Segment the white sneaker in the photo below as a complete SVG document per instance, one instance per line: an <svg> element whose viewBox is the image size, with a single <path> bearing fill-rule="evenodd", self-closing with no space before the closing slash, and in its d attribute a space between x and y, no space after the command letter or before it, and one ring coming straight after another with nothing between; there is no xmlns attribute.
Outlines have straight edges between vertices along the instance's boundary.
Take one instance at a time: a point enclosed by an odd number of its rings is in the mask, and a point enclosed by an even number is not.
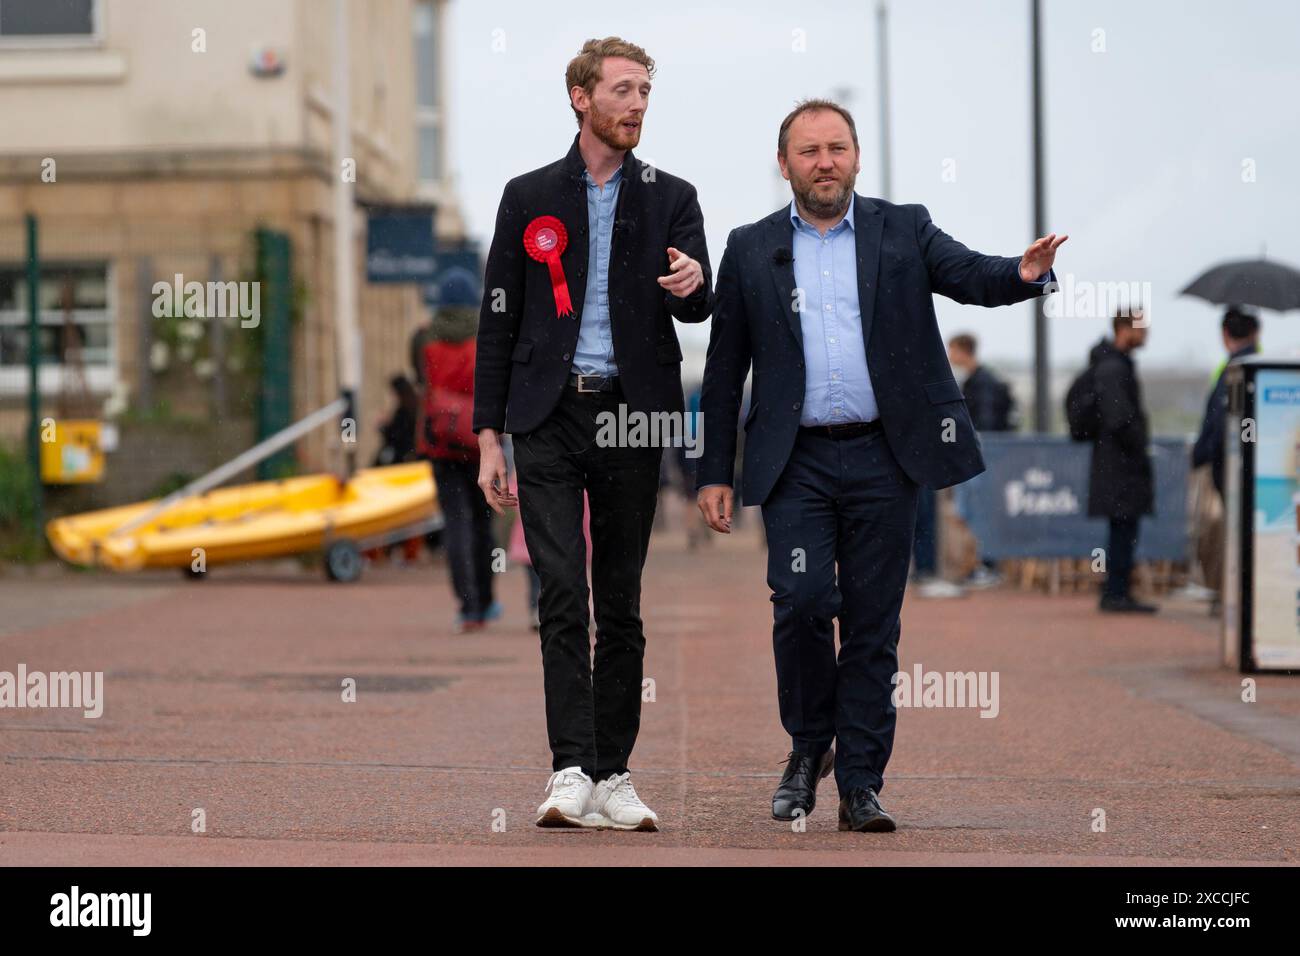
<svg viewBox="0 0 1300 956"><path fill-rule="evenodd" d="M549 796L539 807L536 825L540 827L578 827L591 826L592 822L583 819L591 812L593 784L591 778L575 765L552 774L546 786Z"/></svg>
<svg viewBox="0 0 1300 956"><path fill-rule="evenodd" d="M950 599L965 596L963 588L944 579L935 577L918 583L917 592L919 597L929 599Z"/></svg>
<svg viewBox="0 0 1300 956"><path fill-rule="evenodd" d="M596 784L592 797L592 811L603 816L609 828L624 830L657 831L658 816L639 799L630 781L630 772L614 775Z"/></svg>

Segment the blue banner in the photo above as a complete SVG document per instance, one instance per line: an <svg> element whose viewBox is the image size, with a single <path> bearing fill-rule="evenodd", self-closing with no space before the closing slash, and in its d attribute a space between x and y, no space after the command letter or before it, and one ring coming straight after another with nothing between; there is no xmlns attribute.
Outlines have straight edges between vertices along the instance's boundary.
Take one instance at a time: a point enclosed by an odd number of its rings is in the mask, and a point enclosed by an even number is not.
<svg viewBox="0 0 1300 956"><path fill-rule="evenodd" d="M432 281L436 275L433 211L431 207L391 208L373 209L368 218L366 268L368 281L372 283L423 283Z"/></svg>
<svg viewBox="0 0 1300 956"><path fill-rule="evenodd" d="M956 489L958 507L980 544L980 555L993 559L1028 558L1086 558L1107 545L1108 527L1106 519L1087 517L1088 488L1092 446L1060 436L1021 436L984 433L980 435L987 471ZM1155 483L1155 515L1142 518L1136 557L1140 560L1186 560L1188 552L1187 488L1191 445L1184 439L1156 438L1151 443Z"/></svg>

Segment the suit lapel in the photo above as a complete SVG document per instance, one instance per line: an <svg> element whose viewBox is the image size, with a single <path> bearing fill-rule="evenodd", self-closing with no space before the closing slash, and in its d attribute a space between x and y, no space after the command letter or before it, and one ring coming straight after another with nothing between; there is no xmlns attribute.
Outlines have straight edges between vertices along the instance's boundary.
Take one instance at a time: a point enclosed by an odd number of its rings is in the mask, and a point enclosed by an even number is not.
<svg viewBox="0 0 1300 956"><path fill-rule="evenodd" d="M855 194L855 207L854 214L857 280L864 347L869 351L870 337L873 322L884 219L884 215L877 204Z"/></svg>
<svg viewBox="0 0 1300 956"><path fill-rule="evenodd" d="M562 221L568 234L568 245L560 257L574 310L574 318L580 320L585 298L589 244L588 214L586 188L584 180L585 166L577 149L577 138L560 169L559 181L553 194L555 207L535 211L533 216L554 215ZM538 263L539 267L545 272L546 265ZM549 275L546 280L549 287Z"/></svg>
<svg viewBox="0 0 1300 956"><path fill-rule="evenodd" d="M794 295L796 284L793 261L793 225L789 219L788 208L772 216L770 230L771 237L765 248L771 252L770 266L777 291L780 306L784 312L788 324L801 350L803 346L801 315L794 308L795 300ZM785 250L786 255L778 257L777 250Z"/></svg>

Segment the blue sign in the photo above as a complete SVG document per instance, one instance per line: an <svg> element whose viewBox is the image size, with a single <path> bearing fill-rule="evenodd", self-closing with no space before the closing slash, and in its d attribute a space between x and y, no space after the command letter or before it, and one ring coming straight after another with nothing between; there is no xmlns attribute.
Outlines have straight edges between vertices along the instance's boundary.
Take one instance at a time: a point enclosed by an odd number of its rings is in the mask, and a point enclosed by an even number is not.
<svg viewBox="0 0 1300 956"><path fill-rule="evenodd" d="M478 250L474 247L439 248L436 254L436 276L433 282L424 286L424 302L430 306L471 306L476 308L480 305L482 294L482 266Z"/></svg>
<svg viewBox="0 0 1300 956"><path fill-rule="evenodd" d="M390 208L371 210L368 220L366 265L368 281L372 283L425 283L433 280L436 274L433 209L429 207Z"/></svg>
<svg viewBox="0 0 1300 956"><path fill-rule="evenodd" d="M980 438L987 471L957 488L958 507L980 544L981 555L994 559L1027 558L1086 558L1107 545L1108 520L1086 516L1092 445L1057 436L1022 436L982 433ZM1140 560L1185 560L1188 553L1187 491L1190 449L1185 439L1155 438L1150 445L1154 469L1155 514L1141 519L1136 557Z"/></svg>

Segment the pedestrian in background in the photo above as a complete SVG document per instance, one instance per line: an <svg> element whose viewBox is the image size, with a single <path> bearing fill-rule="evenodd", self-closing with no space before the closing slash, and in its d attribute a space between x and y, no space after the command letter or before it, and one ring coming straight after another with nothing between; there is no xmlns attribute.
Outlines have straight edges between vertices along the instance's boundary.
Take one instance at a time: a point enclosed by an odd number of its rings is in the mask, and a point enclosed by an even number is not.
<svg viewBox="0 0 1300 956"><path fill-rule="evenodd" d="M1004 432L1016 430L1018 422L1015 398L1007 383L977 360L978 340L968 332L952 336L948 343L948 356L955 378L960 385L975 429L979 432ZM975 589L995 586L1002 580L997 570L996 561L981 554L976 566L964 584ZM981 473L954 488L954 497L958 515L970 525L971 503L976 488L985 478L986 472Z"/></svg>
<svg viewBox="0 0 1300 956"><path fill-rule="evenodd" d="M1088 515L1109 519L1109 538L1105 556L1108 571L1099 607L1104 612L1154 613L1158 608L1134 600L1129 587L1141 516L1154 514L1153 466L1148 451L1149 427L1133 353L1146 343L1147 329L1142 311L1131 310L1126 315L1123 310L1113 317L1113 338L1101 340L1091 351L1087 379L1096 424L1090 469Z"/></svg>
<svg viewBox="0 0 1300 956"><path fill-rule="evenodd" d="M1213 483L1222 505L1224 494L1225 422L1227 411L1227 388L1221 367L1209 395L1200 432L1192 452L1192 467L1209 465ZM1216 592L1210 613L1217 613L1222 585L1224 537L1224 518L1221 507L1198 530L1198 556L1204 572L1207 586ZM1221 323L1222 341L1227 354L1227 363L1257 353L1260 329L1259 318L1235 306L1226 312Z"/></svg>
<svg viewBox="0 0 1300 956"><path fill-rule="evenodd" d="M410 381L405 375L399 373L391 377L389 384L398 402L390 416L381 422L379 428L382 440L381 446L374 459L374 466L379 467L408 462L416 459L416 434L420 411L420 398ZM417 536L401 542L405 561L412 564L418 557L422 536ZM393 545L368 549L365 555L372 561L379 561L391 554Z"/></svg>
<svg viewBox="0 0 1300 956"><path fill-rule="evenodd" d="M948 343L948 356L956 379L961 386L976 431L1001 432L1017 429L1018 419L1015 398L1008 384L977 360L978 343L976 338L967 332L953 336Z"/></svg>
<svg viewBox="0 0 1300 956"><path fill-rule="evenodd" d="M477 310L469 305L438 306L423 348L425 395L421 451L432 462L438 497L445 521L444 537L453 587L460 605L455 624L457 634L479 630L489 621L500 616L501 607L493 598L491 512L477 486L480 461L478 442L472 428L476 352Z"/></svg>

